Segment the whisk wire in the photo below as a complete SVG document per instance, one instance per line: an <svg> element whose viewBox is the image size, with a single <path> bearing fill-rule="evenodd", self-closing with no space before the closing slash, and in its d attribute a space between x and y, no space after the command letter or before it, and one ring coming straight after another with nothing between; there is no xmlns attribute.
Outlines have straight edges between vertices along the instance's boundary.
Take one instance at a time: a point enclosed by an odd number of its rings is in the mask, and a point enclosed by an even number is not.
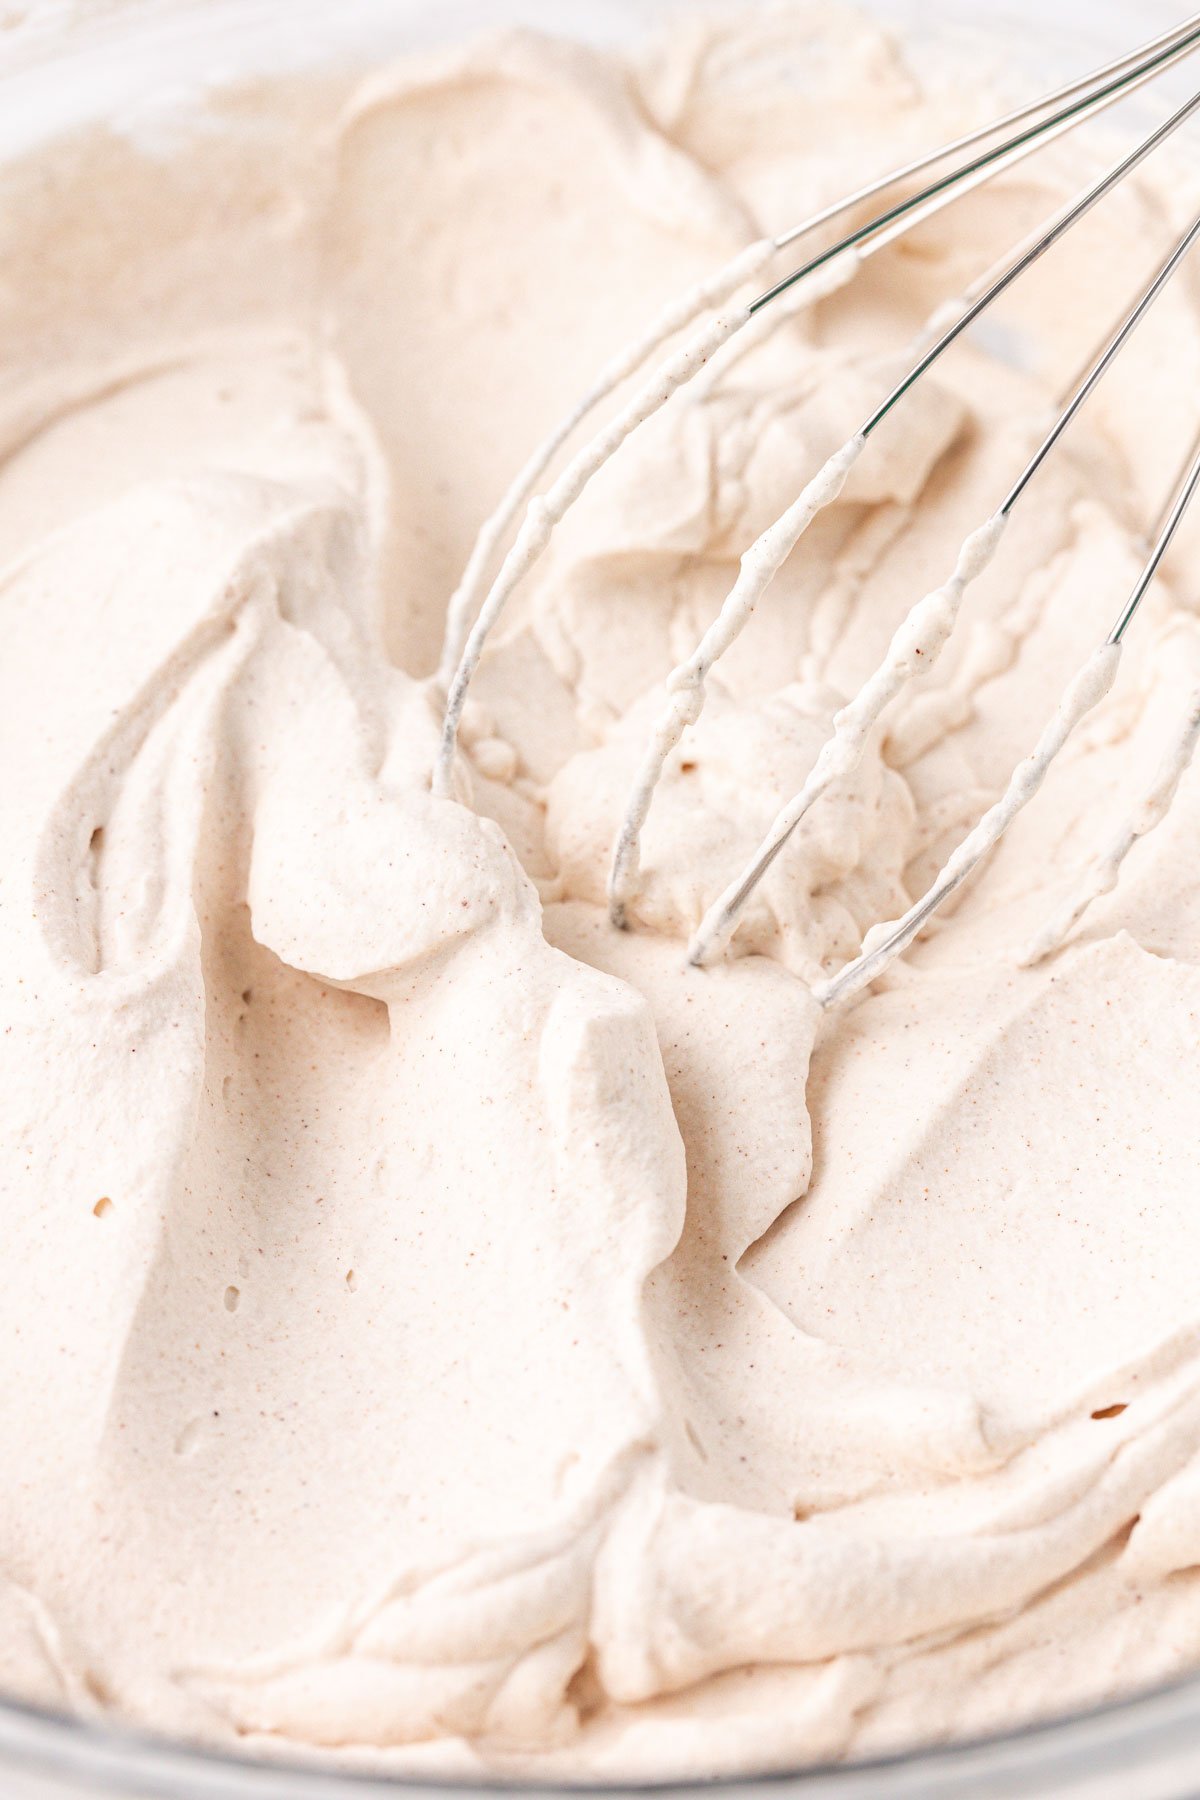
<svg viewBox="0 0 1200 1800"><path fill-rule="evenodd" d="M1154 546L1109 635L1072 680L1033 753L1018 765L1003 795L952 854L925 894L896 923L877 927L868 936L858 957L812 991L823 1007L830 1008L867 986L912 942L948 897L962 885L1040 788L1052 761L1075 728L1111 689L1119 665L1124 635L1148 590L1200 486L1200 448L1186 470ZM1195 748L1197 727L1193 719L1197 703L1192 701L1176 748L1158 782L1166 799L1141 832L1131 827L1115 851L1108 852L1116 870L1132 842L1161 817ZM1048 952L1049 944L1037 943L1021 960L1031 963ZM1064 931L1079 919L1091 895L1078 904Z"/></svg>
<svg viewBox="0 0 1200 1800"><path fill-rule="evenodd" d="M952 322L897 383L862 427L863 435L869 437L916 382L940 359L944 352L1018 280L1136 168L1200 109L1199 90L1076 200L1061 210L1050 224L1015 255L981 293L971 300L959 317Z"/></svg>
<svg viewBox="0 0 1200 1800"><path fill-rule="evenodd" d="M1200 13L1133 52L879 178L781 234L754 245L666 307L651 330L611 359L588 391L536 447L480 532L448 608L446 630L435 687L446 696L441 739L433 776L434 794L448 796L459 724L467 693L487 640L513 592L545 552L558 521L621 444L703 368L713 354L777 296L803 283L812 301L834 286L860 261L1061 134L1130 93L1200 46ZM829 247L752 302L723 315L719 337L707 326L644 384L620 431L602 430L574 461L575 480L556 483L542 506L532 496L538 480L579 425L666 342L711 306L723 304L768 256L890 188L1019 122L1038 121L905 199ZM517 542L486 592L487 572L524 504L529 508ZM1042 120L1036 117L1050 106L1059 108Z"/></svg>
<svg viewBox="0 0 1200 1800"><path fill-rule="evenodd" d="M1173 34L1156 54L1136 56L1121 65L1121 73L1047 116L902 199L825 248L760 294L749 306L752 316L848 248L882 248L895 241L901 226L907 230L931 217L948 199L956 199L1102 111L1192 53L1200 43L1200 15ZM775 242L779 247L813 230L825 220L820 214L794 233ZM872 190L877 193L898 184L905 176L895 172ZM824 217L842 216L853 202L842 201ZM928 167L952 153L949 147L920 166ZM1061 97L1061 91L1038 104L1037 111ZM1002 127L993 125L981 135L991 135Z"/></svg>
<svg viewBox="0 0 1200 1800"><path fill-rule="evenodd" d="M889 188L907 183L931 168L1035 117L1050 107L1083 95L1094 97L1094 91L1111 78L1126 74L1136 81L1155 76L1181 53L1185 55L1200 27L1200 12L1148 42L1034 99L919 156L856 189L774 239L779 250L886 192Z"/></svg>
<svg viewBox="0 0 1200 1800"><path fill-rule="evenodd" d="M1100 356L1002 505L992 528L969 539L950 579L920 602L897 632L883 663L856 698L836 715L831 733L803 787L782 809L747 866L710 907L688 946L687 961L700 966L727 943L747 902L797 826L835 780L850 773L864 753L871 728L908 680L932 667L953 630L966 590L994 555L1004 519L1129 336L1183 260L1200 226L1200 221L1167 260ZM1200 109L1200 91L1173 112L1076 199L1060 209L1038 236L1032 238L920 355L865 422L853 442L863 443L977 318L1093 208ZM640 841L655 789L683 729L699 717L712 658L704 661L698 652L668 677L669 705L651 739L634 784L616 840L609 882L610 912L616 924L624 920L640 864ZM762 547L777 528L772 526L752 547L719 618L730 616L740 630L764 589ZM780 555L768 572L768 580L782 562Z"/></svg>
<svg viewBox="0 0 1200 1800"><path fill-rule="evenodd" d="M1149 556L1139 577L1109 635L1108 642L1119 646L1190 507L1200 484L1200 447L1197 447Z"/></svg>

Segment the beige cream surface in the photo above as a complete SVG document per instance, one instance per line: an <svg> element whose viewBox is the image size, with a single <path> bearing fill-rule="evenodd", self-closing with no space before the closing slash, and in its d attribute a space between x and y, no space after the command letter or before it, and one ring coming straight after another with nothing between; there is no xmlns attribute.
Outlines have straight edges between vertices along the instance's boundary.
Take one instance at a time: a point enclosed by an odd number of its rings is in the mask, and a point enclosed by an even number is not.
<svg viewBox="0 0 1200 1800"><path fill-rule="evenodd" d="M186 150L90 134L6 171L0 208L0 1194L0 1681L25 1697L259 1750L322 1750L399 1767L683 1774L873 1751L1096 1701L1200 1662L1200 972L1200 786L1194 776L1063 950L1026 969L1020 956L1148 786L1200 680L1196 538L1184 539L1138 621L1117 683L949 918L852 1006L823 1020L808 990L909 902L997 794L1126 595L1147 528L1191 434L1200 375L1200 284L1189 270L1020 507L937 668L886 711L859 766L816 804L747 909L726 961L685 970L685 941L811 768L833 716L1009 486L1062 386L1196 205L1185 181L1151 166L1096 215L873 441L713 677L705 716L667 761L624 934L606 921L607 858L664 676L714 616L744 549L870 412L920 324L1093 169L1092 151L1073 143L963 205L664 411L593 485L504 619L466 709L456 801L431 798L440 620L478 526L542 431L653 310L715 263L996 104L955 76L922 86L902 54L854 17L798 5L685 28L624 65L561 42L506 36L368 76L232 95Z"/></svg>

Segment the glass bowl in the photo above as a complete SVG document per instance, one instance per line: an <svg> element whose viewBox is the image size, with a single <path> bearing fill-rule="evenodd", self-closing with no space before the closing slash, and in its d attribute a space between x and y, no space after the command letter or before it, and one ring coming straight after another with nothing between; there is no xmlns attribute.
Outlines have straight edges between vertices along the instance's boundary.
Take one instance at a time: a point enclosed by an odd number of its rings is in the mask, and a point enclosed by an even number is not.
<svg viewBox="0 0 1200 1800"><path fill-rule="evenodd" d="M0 160L77 123L187 125L213 89L264 70L355 63L508 23L537 26L603 43L617 43L688 7L689 0L340 0L335 8L326 0L36 0L0 12ZM1005 1800L1011 1796L1069 1796L1077 1800L1185 1800L1200 1793L1200 1676L1125 1701L996 1736L892 1757L709 1782L646 1784L602 1790L620 1793L714 1794L714 1800L770 1794L814 1800ZM0 1800L399 1800L400 1796L587 1792L579 1787L385 1777L297 1761L252 1761L53 1715L0 1700ZM982 30L993 49L999 41L1024 92L1039 91L1058 75L1079 71L1179 21L1169 0L991 0L868 0L866 10L901 28L932 53L969 57Z"/></svg>

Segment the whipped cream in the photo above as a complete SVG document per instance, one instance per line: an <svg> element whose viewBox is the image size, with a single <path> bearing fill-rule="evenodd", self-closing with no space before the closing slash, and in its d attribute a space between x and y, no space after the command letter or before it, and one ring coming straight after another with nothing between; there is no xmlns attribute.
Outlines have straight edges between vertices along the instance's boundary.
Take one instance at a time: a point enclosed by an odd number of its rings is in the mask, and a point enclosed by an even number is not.
<svg viewBox="0 0 1200 1800"><path fill-rule="evenodd" d="M691 23L622 61L542 36L504 35L356 78L288 80L236 96L177 154L84 133L4 169L0 307L1 1165L8 1238L0 1278L0 1683L33 1700L266 1754L331 1754L383 1768L606 1776L714 1773L876 1751L1009 1725L1182 1672L1200 1659L1200 1364L1193 1116L1200 1063L1200 787L1190 772L1200 664L1194 528L1180 533L1116 667L1087 664L1142 561L1139 541L1194 430L1200 287L1187 269L987 550L937 585L1044 433L1049 408L1196 203L1194 174L1150 162L1014 290L985 334L957 345L854 459L844 453L929 316L1094 173L1093 146L1063 142L768 322L706 330L704 375L654 411L633 369L665 329L682 358L701 305L725 306L774 231L998 109L983 83L921 73L862 19L800 4ZM609 861L670 671L694 662L756 541L705 700L667 733L619 930L608 920ZM811 991L854 958L877 921L903 918L962 840L991 847L998 806L1010 827L983 869L868 991L826 1013ZM600 411L585 476L470 643L476 609L581 390ZM687 967L687 942L781 817L789 833L739 918L725 960ZM934 665L912 675L903 621L923 593L957 616ZM474 668L446 756L442 705L464 652ZM1052 716L1054 751L1009 780Z"/></svg>

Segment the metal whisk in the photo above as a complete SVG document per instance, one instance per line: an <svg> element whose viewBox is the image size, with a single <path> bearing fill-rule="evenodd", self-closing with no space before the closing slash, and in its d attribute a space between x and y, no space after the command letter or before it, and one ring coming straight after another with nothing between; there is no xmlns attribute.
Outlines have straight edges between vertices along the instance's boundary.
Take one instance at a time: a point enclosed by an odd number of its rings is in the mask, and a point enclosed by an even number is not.
<svg viewBox="0 0 1200 1800"><path fill-rule="evenodd" d="M1142 47L886 175L776 237L759 241L664 310L643 337L611 361L581 400L535 451L482 529L450 606L438 680L447 701L432 791L448 797L459 724L471 681L491 632L515 589L544 553L557 523L631 434L711 364L707 379L780 321L847 283L864 261L936 213L1155 78L1200 47L1200 13ZM818 471L794 502L742 555L737 581L691 655L668 675L666 704L646 747L615 844L608 886L611 917L620 926L638 886L640 838L668 758L704 708L707 676L750 619L761 596L818 512L834 501L875 431L954 342L1032 266L1200 109L1200 91L929 323L909 368L857 431ZM728 944L746 902L799 823L833 783L854 770L884 709L911 679L932 667L953 629L967 588L994 557L1009 516L1068 427L1200 238L1198 215L1081 374L1041 442L989 520L967 539L947 580L917 603L897 631L883 660L855 697L842 707L804 785L779 813L750 862L710 907L687 948L688 962L703 965ZM873 927L856 957L813 991L827 1007L863 988L909 945L943 901L965 881L1038 788L1065 739L1112 685L1127 630L1200 484L1199 439L1156 526L1145 563L1108 636L1073 678L1034 750L1018 765L1003 795L959 844L924 895L899 919ZM1150 790L1064 908L1026 950L1027 963L1052 950L1097 894L1112 887L1127 849L1162 818L1200 736L1200 693L1192 697ZM781 249L945 164L951 165L811 257L749 302L730 303ZM623 402L541 495L535 486L577 427L673 337L711 313ZM526 514L493 579L487 580L500 548L523 506Z"/></svg>

